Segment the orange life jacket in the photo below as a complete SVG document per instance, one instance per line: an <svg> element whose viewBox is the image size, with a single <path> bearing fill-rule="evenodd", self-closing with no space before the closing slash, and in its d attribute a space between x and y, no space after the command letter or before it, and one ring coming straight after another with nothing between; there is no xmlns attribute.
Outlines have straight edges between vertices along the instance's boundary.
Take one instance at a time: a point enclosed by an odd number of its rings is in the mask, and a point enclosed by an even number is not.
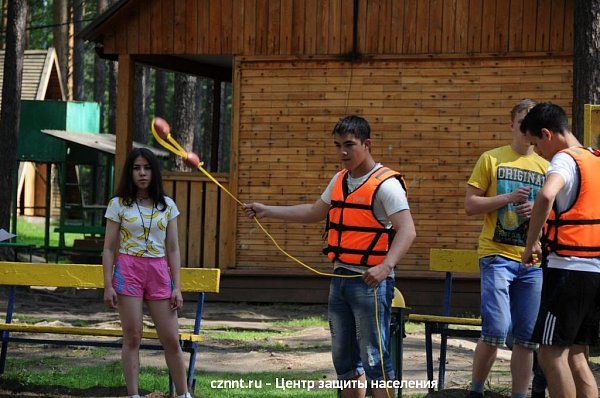
<svg viewBox="0 0 600 398"><path fill-rule="evenodd" d="M337 260L346 264L368 266L379 265L384 259L395 234L394 228L387 228L376 217L373 211L374 198L379 188L384 181L390 178L398 178L406 191L406 185L401 175L397 172L385 167L381 167L372 173L366 181L349 194L347 182L348 170L343 170L339 172L333 187L331 198L331 205L328 216L327 224L328 246L324 251L332 261Z"/></svg>
<svg viewBox="0 0 600 398"><path fill-rule="evenodd" d="M571 207L559 213L555 203L545 226L543 241L549 251L561 256L592 257L600 257L600 190L598 184L600 176L600 151L580 147L562 150L573 158L578 168L579 182L576 199Z"/></svg>

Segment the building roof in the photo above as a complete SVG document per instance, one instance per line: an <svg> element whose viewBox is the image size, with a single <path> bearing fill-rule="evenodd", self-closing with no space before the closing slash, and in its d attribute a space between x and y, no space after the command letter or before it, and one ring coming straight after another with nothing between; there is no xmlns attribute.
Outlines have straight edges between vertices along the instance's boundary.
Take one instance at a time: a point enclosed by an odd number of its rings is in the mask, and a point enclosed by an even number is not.
<svg viewBox="0 0 600 398"><path fill-rule="evenodd" d="M64 85L60 77L57 55L53 47L46 50L26 50L24 54L22 84L21 99L34 100L54 99L59 100L66 100ZM3 49L0 53L0 102L1 100L1 93L4 75L3 73L4 65L4 53Z"/></svg>
<svg viewBox="0 0 600 398"><path fill-rule="evenodd" d="M43 129L42 132L65 141L71 142L114 155L116 146L116 138L114 134L96 134L88 133L72 132L61 130L57 130ZM162 157L166 157L170 154L165 150L156 148L133 141L133 148L146 148L153 152L157 156Z"/></svg>

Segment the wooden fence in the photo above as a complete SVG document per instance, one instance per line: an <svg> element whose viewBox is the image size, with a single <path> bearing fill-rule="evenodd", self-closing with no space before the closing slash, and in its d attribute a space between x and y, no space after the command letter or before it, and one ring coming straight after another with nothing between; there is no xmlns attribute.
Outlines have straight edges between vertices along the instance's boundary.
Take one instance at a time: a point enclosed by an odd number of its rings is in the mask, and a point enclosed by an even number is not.
<svg viewBox="0 0 600 398"><path fill-rule="evenodd" d="M226 268L234 266L235 253L234 248L235 235L234 218L235 207L231 203L231 199L225 194L212 182L202 175L184 172L164 172L163 179L166 194L175 200L180 212L178 219L178 229L182 266L213 268ZM214 173L215 178L226 187L229 181L228 175L223 173Z"/></svg>

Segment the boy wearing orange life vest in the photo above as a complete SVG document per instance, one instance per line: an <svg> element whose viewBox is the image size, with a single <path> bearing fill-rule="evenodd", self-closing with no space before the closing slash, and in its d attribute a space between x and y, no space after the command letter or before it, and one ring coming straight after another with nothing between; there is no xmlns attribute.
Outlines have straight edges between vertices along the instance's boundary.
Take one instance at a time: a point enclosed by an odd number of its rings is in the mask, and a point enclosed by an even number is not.
<svg viewBox="0 0 600 398"><path fill-rule="evenodd" d="M527 229L533 199L543 183L548 162L535 153L529 141L520 130L520 124L527 113L536 103L527 99L517 103L511 110L511 125L512 139L510 144L487 151L481 155L468 182L465 199L465 210L468 215L484 214L484 222L478 245L481 281L481 302L482 332L474 353L469 397L483 397L485 382L496 358L497 348L505 345L508 333L512 328L513 342L511 362L512 398L524 398L528 391L533 360L533 351L537 346L532 338L535 321L539 308L543 272L538 267L527 269L521 265L521 254L524 248Z"/></svg>
<svg viewBox="0 0 600 398"><path fill-rule="evenodd" d="M416 235L406 196L405 186L399 174L375 162L371 155L370 126L364 118L357 116L347 116L339 121L333 131L333 138L344 169L334 176L320 198L313 203L288 206L271 206L258 203L244 204L244 210L249 217L268 217L300 222L316 222L328 218L328 246L325 251L333 263L335 275L363 275L358 278L332 278L329 292L328 313L332 342L332 358L339 380L359 380L364 384L365 379L392 381L395 377L390 356L387 349L390 331L391 304L394 286L394 267L409 249ZM357 387L342 390L342 398L364 397L364 388ZM374 300L374 288L377 288L378 306L377 310L383 353L383 361L379 353L379 339ZM384 388L373 389L373 397L380 398L388 396Z"/></svg>
<svg viewBox="0 0 600 398"><path fill-rule="evenodd" d="M598 397L597 384L585 357L586 345L598 344L600 293L600 192L597 185L600 180L600 152L590 148L584 148L569 130L566 114L561 107L548 103L542 103L533 108L523 121L521 128L541 156L551 161L546 180L534 203L525 251L522 256L523 265L530 266L536 264L542 256L542 247L546 267L540 308L535 329L534 336L540 344L538 357L548 381L550 396L563 398L586 397ZM536 238L543 232L542 243L538 243Z"/></svg>

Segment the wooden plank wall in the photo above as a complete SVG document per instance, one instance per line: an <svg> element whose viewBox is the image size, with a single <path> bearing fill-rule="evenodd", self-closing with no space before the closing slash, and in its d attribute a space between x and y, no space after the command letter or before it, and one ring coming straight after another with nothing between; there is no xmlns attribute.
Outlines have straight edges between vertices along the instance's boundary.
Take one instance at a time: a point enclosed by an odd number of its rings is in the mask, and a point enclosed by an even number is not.
<svg viewBox="0 0 600 398"><path fill-rule="evenodd" d="M114 19L103 27L104 53L157 54L251 55L336 55L350 53L353 43L353 0L169 0L135 1L131 0ZM359 0L358 23L358 51L363 54L449 54L543 52L573 51L573 0L390 0Z"/></svg>
<svg viewBox="0 0 600 398"><path fill-rule="evenodd" d="M163 179L166 194L172 198L176 203L180 212L178 218L178 230L180 246L181 262L183 266L211 268L217 267L226 268L230 263L232 242L235 238L235 231L230 225L231 211L222 211L228 204L229 199L223 195L216 185L205 177L197 174L178 172L164 172ZM215 178L227 187L228 175L220 173L214 173Z"/></svg>
<svg viewBox="0 0 600 398"><path fill-rule="evenodd" d="M274 61L246 58L238 63L240 104L239 109L239 128L238 189L241 201L260 201L272 204L314 203L339 167L330 132L338 119L345 114L356 113L364 116L371 122L374 158L406 175L409 188L409 199L418 235L417 240L399 267L415 276L427 269L429 248L475 248L481 225L481 218L465 216L463 205L466 182L479 155L484 151L510 142L509 113L515 102L525 97L557 103L570 112L572 92L572 58L568 57L531 56L523 58L479 57L448 59L383 59L351 65L334 60ZM250 220L238 213L237 268L248 270L271 269L278 274L304 272L275 249ZM324 223L307 225L266 220L265 225L288 251L320 269L328 269L329 265L321 253Z"/></svg>

